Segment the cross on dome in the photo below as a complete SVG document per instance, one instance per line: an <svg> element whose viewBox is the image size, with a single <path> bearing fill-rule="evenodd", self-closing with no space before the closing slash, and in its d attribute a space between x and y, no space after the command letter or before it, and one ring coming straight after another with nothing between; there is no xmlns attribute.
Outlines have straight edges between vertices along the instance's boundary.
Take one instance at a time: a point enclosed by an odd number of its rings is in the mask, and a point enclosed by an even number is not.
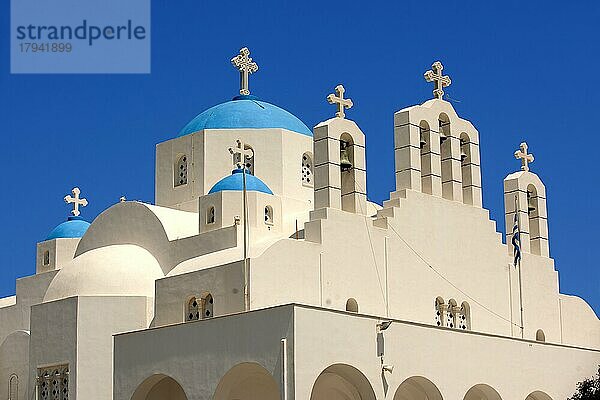
<svg viewBox="0 0 600 400"><path fill-rule="evenodd" d="M80 215L79 207L84 207L88 205L88 201L84 198L80 198L80 192L81 194L80 188L76 187L72 189L72 195L74 196L68 195L63 198L67 204L73 204L73 209L71 212L75 217Z"/></svg>
<svg viewBox="0 0 600 400"><path fill-rule="evenodd" d="M534 162L534 158L533 154L529 154L528 151L528 146L526 142L522 142L520 145L520 150L515 151L514 155L516 159L521 159L521 163L522 163L521 169L524 171L529 171L529 163L530 163Z"/></svg>
<svg viewBox="0 0 600 400"><path fill-rule="evenodd" d="M442 73L444 67L440 61L437 61L432 64L432 69L425 72L424 77L427 82L434 82L434 88L433 93L434 97L441 100L444 94L443 88L451 85L451 80L449 76L444 76Z"/></svg>
<svg viewBox="0 0 600 400"><path fill-rule="evenodd" d="M253 61L251 57L249 57L250 53L249 49L247 47L243 47L240 51L238 55L232 58L231 61L232 65L239 70L240 74L240 95L250 95L249 86L249 75L253 73L258 71L258 67L257 63Z"/></svg>
<svg viewBox="0 0 600 400"><path fill-rule="evenodd" d="M340 84L335 87L336 94L329 94L327 97L327 101L331 104L336 104L338 110L336 113L336 117L345 118L345 108L351 109L353 105L352 99L344 99L345 88Z"/></svg>
<svg viewBox="0 0 600 400"><path fill-rule="evenodd" d="M242 141L238 139L235 147L230 147L228 150L233 157L233 163L234 167L239 168L246 168L243 161L246 157L251 159L253 155L253 150L250 148L246 148L247 146Z"/></svg>

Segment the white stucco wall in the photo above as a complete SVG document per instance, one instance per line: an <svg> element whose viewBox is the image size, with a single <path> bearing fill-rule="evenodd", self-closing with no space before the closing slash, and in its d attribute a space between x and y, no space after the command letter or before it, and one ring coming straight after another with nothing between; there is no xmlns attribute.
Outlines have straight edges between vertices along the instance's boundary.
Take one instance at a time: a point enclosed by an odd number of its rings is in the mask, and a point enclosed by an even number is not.
<svg viewBox="0 0 600 400"><path fill-rule="evenodd" d="M220 382L230 369L241 363L256 363L264 367L287 399L308 399L319 374L331 365L344 364L354 368L364 375L377 398L392 398L402 382L413 376L426 377L439 389L444 399L462 399L471 387L481 384L488 385L499 393L502 399L525 399L530 392L541 391L556 399L564 398L573 393L577 382L595 372L600 356L600 351L469 332L457 332L450 329L394 320L379 341L376 326L381 319L371 316L296 305L286 305L256 311L119 335L115 339L115 400L129 400L137 387L148 378L158 374L170 377L179 383L190 400L212 398ZM393 365L393 372L382 374L381 350L385 365ZM239 385L249 384L240 376ZM287 340L284 353L281 339ZM157 348L152 343L165 343ZM284 387L284 368L287 374Z"/></svg>
<svg viewBox="0 0 600 400"><path fill-rule="evenodd" d="M16 376L16 380L12 383L18 387L12 391L17 391L17 400L24 400L28 399L29 367L28 363L29 359L29 354L30 336L29 331L21 330L11 333L0 345L0 388L2 388L1 396L11 388L11 377Z"/></svg>

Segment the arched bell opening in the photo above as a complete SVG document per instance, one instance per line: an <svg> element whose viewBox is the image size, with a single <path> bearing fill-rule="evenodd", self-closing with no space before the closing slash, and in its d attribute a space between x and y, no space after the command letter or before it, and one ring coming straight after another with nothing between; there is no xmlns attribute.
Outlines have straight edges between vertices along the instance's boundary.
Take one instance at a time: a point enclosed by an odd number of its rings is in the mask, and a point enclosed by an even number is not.
<svg viewBox="0 0 600 400"><path fill-rule="evenodd" d="M452 183L453 183L452 170L452 157L450 120L446 113L441 113L438 118L440 141L441 167L442 193L443 198L451 200L453 199Z"/></svg>
<svg viewBox="0 0 600 400"><path fill-rule="evenodd" d="M341 184L341 196L342 210L347 211L354 212L357 210L351 209L351 205L354 202L344 202L344 196L350 196L357 192L356 184L354 151L353 147L354 145L354 141L351 135L347 133L343 133L340 137L339 143Z"/></svg>
<svg viewBox="0 0 600 400"><path fill-rule="evenodd" d="M431 194L433 193L432 184L432 177L434 173L432 162L432 140L433 138L429 123L423 120L419 123L420 140L419 144L420 148L421 176L421 189L423 193Z"/></svg>
<svg viewBox="0 0 600 400"><path fill-rule="evenodd" d="M542 238L541 225L542 221L541 220L539 210L539 200L537 188L530 183L527 187L527 211L529 226L530 250L532 254L541 255L541 249L539 243L541 236Z"/></svg>
<svg viewBox="0 0 600 400"><path fill-rule="evenodd" d="M474 205L474 200L472 194L472 190L475 178L475 166L472 160L472 142L468 134L463 131L460 135L460 152L461 174L461 180L463 196L463 201L465 204Z"/></svg>

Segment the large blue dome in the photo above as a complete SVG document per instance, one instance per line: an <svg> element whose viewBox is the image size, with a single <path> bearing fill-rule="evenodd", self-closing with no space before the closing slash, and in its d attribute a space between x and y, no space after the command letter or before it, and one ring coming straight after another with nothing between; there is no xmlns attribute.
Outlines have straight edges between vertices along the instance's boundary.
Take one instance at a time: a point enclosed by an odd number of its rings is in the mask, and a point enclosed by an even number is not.
<svg viewBox="0 0 600 400"><path fill-rule="evenodd" d="M49 240L61 238L81 238L85 233L90 225L90 223L86 221L79 217L70 216L67 221L60 224L52 230L45 240Z"/></svg>
<svg viewBox="0 0 600 400"><path fill-rule="evenodd" d="M208 194L224 191L243 191L243 179L242 168L232 171L232 175L226 177L217 182L210 190ZM249 173L246 173L246 191L255 191L269 194L273 194L269 187L261 180L255 176Z"/></svg>
<svg viewBox="0 0 600 400"><path fill-rule="evenodd" d="M312 137L312 132L302 121L292 114L285 110L272 104L260 101L255 96L249 95L243 96L236 96L233 100L223 103L217 105L208 109L197 116L184 127L180 132L178 136L182 136L196 132L205 129L241 129L248 128L252 129L271 128L282 128Z"/></svg>

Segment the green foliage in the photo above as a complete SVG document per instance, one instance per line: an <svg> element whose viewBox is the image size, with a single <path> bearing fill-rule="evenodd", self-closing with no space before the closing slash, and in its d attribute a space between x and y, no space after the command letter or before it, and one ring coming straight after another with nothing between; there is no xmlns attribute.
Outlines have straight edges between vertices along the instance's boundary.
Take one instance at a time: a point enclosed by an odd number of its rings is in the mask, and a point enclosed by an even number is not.
<svg viewBox="0 0 600 400"><path fill-rule="evenodd" d="M600 366L599 364L597 375L593 377L585 379L577 384L577 392L571 397L567 400L600 400Z"/></svg>

